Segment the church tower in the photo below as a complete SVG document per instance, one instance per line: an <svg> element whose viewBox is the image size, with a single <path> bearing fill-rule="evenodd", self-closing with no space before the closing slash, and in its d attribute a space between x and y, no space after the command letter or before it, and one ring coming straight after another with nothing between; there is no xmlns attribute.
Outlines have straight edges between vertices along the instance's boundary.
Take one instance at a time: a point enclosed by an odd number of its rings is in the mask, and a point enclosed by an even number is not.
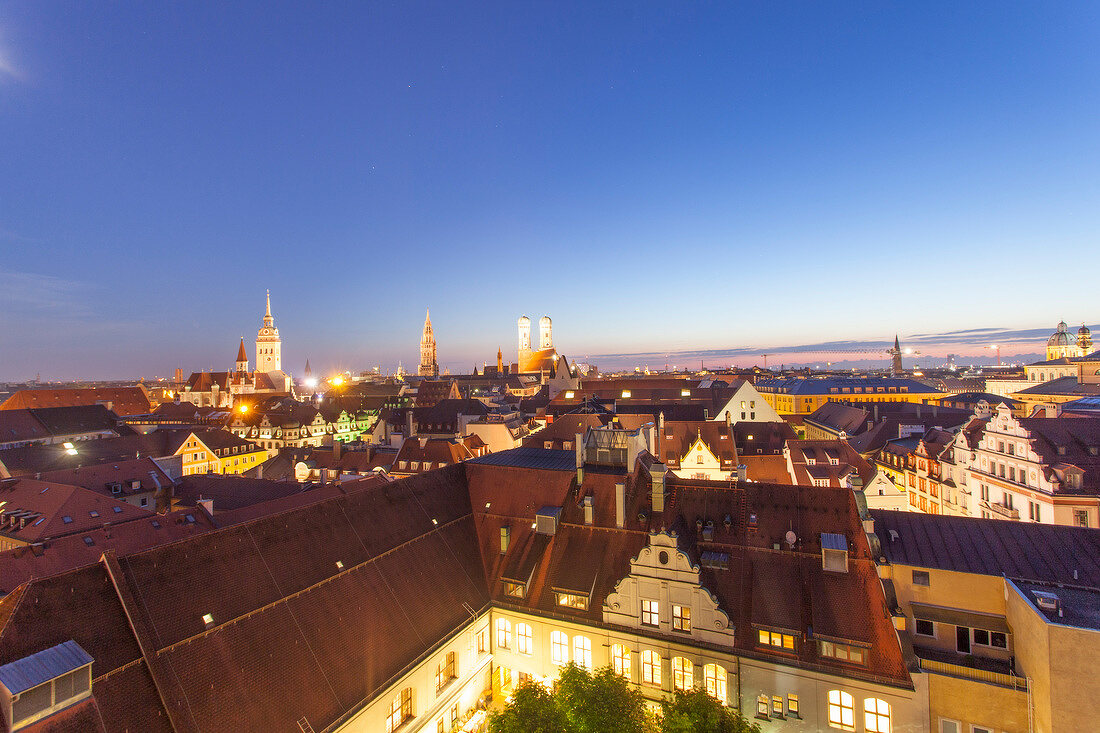
<svg viewBox="0 0 1100 733"><path fill-rule="evenodd" d="M519 338L517 364L524 364L531 351L531 323L529 318L525 314L519 318L518 322Z"/></svg>
<svg viewBox="0 0 1100 733"><path fill-rule="evenodd" d="M552 338L552 323L549 316L544 315L540 320L540 350L553 349Z"/></svg>
<svg viewBox="0 0 1100 733"><path fill-rule="evenodd" d="M892 355L892 361L891 372L895 375L901 375L904 371L902 359L902 353L900 347L900 343L897 335L896 334L894 347L890 352Z"/></svg>
<svg viewBox="0 0 1100 733"><path fill-rule="evenodd" d="M420 364L417 372L419 376L438 376L439 372L437 361L436 344L430 320L430 312L427 312L420 345Z"/></svg>
<svg viewBox="0 0 1100 733"><path fill-rule="evenodd" d="M236 360L236 372L239 374L243 374L248 372L248 358L245 349L244 341L242 336Z"/></svg>
<svg viewBox="0 0 1100 733"><path fill-rule="evenodd" d="M268 289L266 311L263 321L263 326L259 329L256 343L257 371L264 372L281 371L281 342L278 330L274 325L273 317L271 313L270 298L270 293Z"/></svg>

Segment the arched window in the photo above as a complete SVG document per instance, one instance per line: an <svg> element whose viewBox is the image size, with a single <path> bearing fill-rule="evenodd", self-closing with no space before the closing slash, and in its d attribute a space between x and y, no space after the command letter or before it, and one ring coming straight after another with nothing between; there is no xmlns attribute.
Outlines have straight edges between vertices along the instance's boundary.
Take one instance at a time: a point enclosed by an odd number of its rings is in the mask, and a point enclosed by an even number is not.
<svg viewBox="0 0 1100 733"><path fill-rule="evenodd" d="M661 686L661 657L656 651L646 649L642 653L642 679L643 683Z"/></svg>
<svg viewBox="0 0 1100 733"><path fill-rule="evenodd" d="M533 638L532 627L525 623L517 623L515 628L517 645L517 652L529 655L533 653Z"/></svg>
<svg viewBox="0 0 1100 733"><path fill-rule="evenodd" d="M854 698L849 693L838 690L831 690L828 694L828 717L830 726L847 731L854 731Z"/></svg>
<svg viewBox="0 0 1100 733"><path fill-rule="evenodd" d="M631 670L632 666L630 651L620 644L614 644L611 648L612 664L614 672L629 681L633 678Z"/></svg>
<svg viewBox="0 0 1100 733"><path fill-rule="evenodd" d="M674 682L674 689L684 691L689 691L694 687L693 676L693 663L688 659L678 656L672 658L672 667Z"/></svg>
<svg viewBox="0 0 1100 733"><path fill-rule="evenodd" d="M891 713L890 706L886 701L875 698L868 698L864 700L865 716L865 728L868 733L891 733Z"/></svg>
<svg viewBox="0 0 1100 733"><path fill-rule="evenodd" d="M552 661L554 664L563 665L567 664L569 660L568 637L563 631L553 631L551 634L551 651Z"/></svg>
<svg viewBox="0 0 1100 733"><path fill-rule="evenodd" d="M405 688L391 701L391 705L386 724L386 733L390 733L399 727L407 721L414 717L413 708L413 692L412 688Z"/></svg>
<svg viewBox="0 0 1100 733"><path fill-rule="evenodd" d="M589 670L592 670L592 660L591 641L587 637L581 636L575 636L573 640L574 645L573 658L574 662L579 666Z"/></svg>
<svg viewBox="0 0 1100 733"><path fill-rule="evenodd" d="M496 635L497 647L503 649L509 649L511 642L511 624L506 618L498 618L496 621Z"/></svg>
<svg viewBox="0 0 1100 733"><path fill-rule="evenodd" d="M727 676L725 668L716 664L707 664L704 668L704 681L707 694L714 698L723 704L727 703Z"/></svg>

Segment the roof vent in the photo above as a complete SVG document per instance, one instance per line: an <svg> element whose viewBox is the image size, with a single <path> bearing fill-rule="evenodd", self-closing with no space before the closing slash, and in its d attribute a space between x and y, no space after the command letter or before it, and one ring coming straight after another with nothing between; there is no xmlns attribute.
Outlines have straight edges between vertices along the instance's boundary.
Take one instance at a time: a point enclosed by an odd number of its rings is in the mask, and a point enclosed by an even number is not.
<svg viewBox="0 0 1100 733"><path fill-rule="evenodd" d="M1031 590L1037 605L1041 610L1053 613L1060 611L1060 598L1054 593L1045 591Z"/></svg>
<svg viewBox="0 0 1100 733"><path fill-rule="evenodd" d="M848 548L847 541L844 535L833 533L821 533L822 561L822 567L824 571L843 573L848 573Z"/></svg>
<svg viewBox="0 0 1100 733"><path fill-rule="evenodd" d="M535 529L538 534L551 535L555 535L561 510L561 507L543 507L536 515Z"/></svg>

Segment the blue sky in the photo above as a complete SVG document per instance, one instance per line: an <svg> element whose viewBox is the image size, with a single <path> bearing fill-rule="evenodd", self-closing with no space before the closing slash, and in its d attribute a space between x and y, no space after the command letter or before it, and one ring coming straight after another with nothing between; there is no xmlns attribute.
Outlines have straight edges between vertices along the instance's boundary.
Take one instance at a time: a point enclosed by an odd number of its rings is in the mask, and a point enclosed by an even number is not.
<svg viewBox="0 0 1100 733"><path fill-rule="evenodd" d="M240 335L252 340L270 287L288 370L354 368L414 362L425 307L431 307L442 363L457 370L515 350L515 318L552 314L557 348L570 356L771 347L983 328L1035 329L1100 320L1094 286L1100 213L1100 5L1080 3L478 3L116 3L34 2L0 4L0 377L116 377L228 366Z"/></svg>

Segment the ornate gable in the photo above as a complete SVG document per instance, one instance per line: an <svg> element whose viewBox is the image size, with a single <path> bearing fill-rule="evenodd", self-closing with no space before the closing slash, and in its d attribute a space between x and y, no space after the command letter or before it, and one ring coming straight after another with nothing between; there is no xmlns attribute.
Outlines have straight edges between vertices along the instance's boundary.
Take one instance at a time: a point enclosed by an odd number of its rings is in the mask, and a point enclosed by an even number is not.
<svg viewBox="0 0 1100 733"><path fill-rule="evenodd" d="M717 598L700 583L700 568L678 547L676 532L654 532L649 534L649 544L632 560L630 573L619 581L605 600L603 611L603 621L623 626L650 630L671 636L683 636L707 642L732 646L734 642L734 631L728 614L718 606ZM648 613L643 617L643 601ZM651 612L656 602L656 618Z"/></svg>

